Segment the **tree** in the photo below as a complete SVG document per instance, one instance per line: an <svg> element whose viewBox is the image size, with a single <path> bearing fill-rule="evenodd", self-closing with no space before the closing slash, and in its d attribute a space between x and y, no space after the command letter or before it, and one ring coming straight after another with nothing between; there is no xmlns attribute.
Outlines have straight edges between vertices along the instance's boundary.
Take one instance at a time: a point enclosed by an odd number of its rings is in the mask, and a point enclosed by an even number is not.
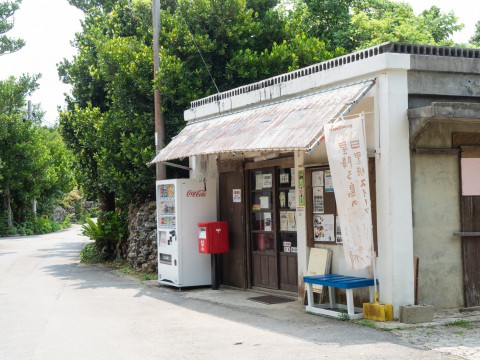
<svg viewBox="0 0 480 360"><path fill-rule="evenodd" d="M87 194L102 198L104 193L114 194L122 207L135 199L153 196L154 169L144 166L154 156L153 87L158 85L162 94L167 141L178 133L184 125L183 112L191 100L224 90L328 58L333 55L323 50L323 42L294 35L286 27L287 17L275 9L278 2L273 0L257 2L241 0L182 0L162 3L162 19L160 84L153 84L151 17L150 1L118 0L109 10L95 1L84 1L82 7L89 8L83 24L83 32L74 39L78 53L72 62L64 61L58 69L64 81L72 85L72 96L67 98L67 110L60 115L62 133L77 156L81 181ZM295 50L295 55L287 54ZM248 7L249 2L254 9Z"/></svg>
<svg viewBox="0 0 480 360"><path fill-rule="evenodd" d="M26 104L25 97L33 92L38 86L37 82L39 75L32 77L25 75L17 79L10 77L4 81L0 81L0 159L2 163L2 176L0 188L4 191L4 206L7 213L7 222L9 227L13 227L13 215L11 205L11 191L17 183L19 178L15 175L15 170L11 167L22 164L17 157L17 147L21 147L22 143L16 137L16 135L21 136L27 134L22 131L20 122L22 118L21 113Z"/></svg>
<svg viewBox="0 0 480 360"><path fill-rule="evenodd" d="M69 4L76 7L81 10L85 13L87 13L93 9L97 9L101 10L110 11L117 1L115 0L68 0Z"/></svg>
<svg viewBox="0 0 480 360"><path fill-rule="evenodd" d="M425 25L426 30L430 33L435 43L449 45L453 44L449 39L454 33L463 29L464 25L462 24L458 24L458 19L452 10L451 12L445 14L437 6L432 6L431 8L423 11L419 16L418 20Z"/></svg>
<svg viewBox="0 0 480 360"><path fill-rule="evenodd" d="M11 19L14 14L19 8L21 0L16 0L12 1L4 1L0 3L0 55L2 55L15 52L22 48L25 44L24 40L20 39L14 39L7 36L6 33L12 29L14 25L14 23Z"/></svg>
<svg viewBox="0 0 480 360"><path fill-rule="evenodd" d="M387 0L363 0L355 3L352 12L350 35L352 42L352 50L356 50L390 41L434 45L453 45L453 41L449 39L450 35L461 29L463 25L457 23L458 19L455 16L453 12L446 14L442 13L439 8L434 6L428 10L423 11L419 16L415 15L410 5L406 3L398 3Z"/></svg>
<svg viewBox="0 0 480 360"><path fill-rule="evenodd" d="M313 35L327 44L328 50L333 51L338 48L343 48L347 49L351 48L350 27L351 17L350 10L355 1L353 0L303 0L308 9L306 21L308 28L306 33Z"/></svg>
<svg viewBox="0 0 480 360"><path fill-rule="evenodd" d="M85 18L83 25L84 31L76 36L75 43L78 53L73 62L64 61L59 68L59 72L65 82L72 85L72 96L67 98L67 111L60 113L60 121L62 133L70 147L77 156L79 180L88 196L101 198L105 212L115 209L115 193L121 204L128 204L135 196L146 197L151 193L146 187L154 181L154 170L144 166L154 154L153 111L153 69L150 46L145 45L152 43L150 31L151 13L149 3L144 1L118 1L110 10L99 7L91 7Z"/></svg>
<svg viewBox="0 0 480 360"><path fill-rule="evenodd" d="M480 47L480 21L478 21L475 26L475 32L473 36L471 37L470 42L473 45L478 47L479 45Z"/></svg>
<svg viewBox="0 0 480 360"><path fill-rule="evenodd" d="M159 89L162 95L162 110L165 117L167 142L184 127L183 112L193 100L330 59L362 47L373 45L386 41L407 41L431 43L448 40L448 36L457 29L456 18L451 14L446 15L433 8L416 17L409 5L383 0L162 0L161 17L162 21L159 82L153 82L151 0L68 0L71 4L85 11L83 31L75 36L74 44L78 52L72 61L64 61L59 67L59 73L64 82L72 86L71 95L66 97L67 107L60 115L60 129L69 147L75 154L78 179L88 197L103 199L103 210L124 209L130 203L154 196L155 169L144 166L154 155L153 88Z"/></svg>
<svg viewBox="0 0 480 360"><path fill-rule="evenodd" d="M47 129L41 125L41 118L29 119L26 113L26 97L32 93L38 86L39 75L24 75L19 78L12 77L0 82L0 158L2 162L2 176L0 180L0 187L3 191L4 197L4 210L7 215L7 225L12 228L14 219L18 222L25 220L25 216L30 210L30 205L34 199L41 199L44 204L69 191L73 186L73 174L71 170L72 156L66 149L60 136L56 129Z"/></svg>

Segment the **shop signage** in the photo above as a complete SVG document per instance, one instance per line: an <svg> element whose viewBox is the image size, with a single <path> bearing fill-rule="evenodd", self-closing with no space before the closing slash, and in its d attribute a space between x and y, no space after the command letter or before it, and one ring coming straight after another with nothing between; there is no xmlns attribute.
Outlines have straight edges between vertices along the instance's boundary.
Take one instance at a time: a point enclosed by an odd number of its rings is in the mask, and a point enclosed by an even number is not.
<svg viewBox="0 0 480 360"><path fill-rule="evenodd" d="M186 196L189 197L206 197L206 191L204 190L188 190Z"/></svg>
<svg viewBox="0 0 480 360"><path fill-rule="evenodd" d="M342 242L344 246L344 253L349 270L364 269L372 264L372 222L368 170L368 162L364 128L364 117L361 115L352 119L346 120L340 120L333 124L325 125L325 137L327 153L340 221Z"/></svg>
<svg viewBox="0 0 480 360"><path fill-rule="evenodd" d="M241 189L233 189L233 202L236 203L241 203Z"/></svg>
<svg viewBox="0 0 480 360"><path fill-rule="evenodd" d="M297 205L297 209L302 210L305 206L305 174L304 170L298 170L298 185L297 190L298 196Z"/></svg>

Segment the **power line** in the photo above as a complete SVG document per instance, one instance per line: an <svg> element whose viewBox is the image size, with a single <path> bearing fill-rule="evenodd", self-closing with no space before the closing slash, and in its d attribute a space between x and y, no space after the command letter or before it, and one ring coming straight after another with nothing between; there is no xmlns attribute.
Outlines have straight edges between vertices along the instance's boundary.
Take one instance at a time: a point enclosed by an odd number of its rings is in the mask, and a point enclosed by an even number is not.
<svg viewBox="0 0 480 360"><path fill-rule="evenodd" d="M219 89L217 85L203 56L202 53L199 48L192 33L190 29L190 27L186 20L186 18L182 12L181 16L183 21L184 21L188 31L198 52L207 71L217 91L217 95L218 94L220 93Z"/></svg>

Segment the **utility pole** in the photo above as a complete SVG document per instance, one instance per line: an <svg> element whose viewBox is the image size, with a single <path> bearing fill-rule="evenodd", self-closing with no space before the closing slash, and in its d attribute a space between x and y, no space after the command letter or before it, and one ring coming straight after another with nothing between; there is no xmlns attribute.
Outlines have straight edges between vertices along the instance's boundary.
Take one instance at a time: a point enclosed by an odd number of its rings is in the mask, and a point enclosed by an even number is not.
<svg viewBox="0 0 480 360"><path fill-rule="evenodd" d="M28 100L27 105L27 120L30 121L32 120L32 101L30 100ZM37 201L35 197L32 202L32 212L34 216L35 220L37 217Z"/></svg>
<svg viewBox="0 0 480 360"><path fill-rule="evenodd" d="M154 70L154 80L155 85L154 94L154 107L155 129L155 145L156 155L165 145L165 127L163 115L161 108L161 96L159 88L160 80L158 75L160 67L160 58L159 54L160 48L160 35L161 23L160 4L160 0L152 0L152 13L153 35L153 48ZM162 163L156 163L156 179L161 180L166 179L166 166Z"/></svg>

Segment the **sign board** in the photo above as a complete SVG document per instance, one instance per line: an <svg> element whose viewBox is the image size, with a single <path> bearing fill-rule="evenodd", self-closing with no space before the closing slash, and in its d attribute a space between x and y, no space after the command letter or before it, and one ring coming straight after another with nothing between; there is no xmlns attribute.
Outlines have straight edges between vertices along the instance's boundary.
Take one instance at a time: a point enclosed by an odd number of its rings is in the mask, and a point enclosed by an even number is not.
<svg viewBox="0 0 480 360"><path fill-rule="evenodd" d="M368 161L364 130L364 119L363 115L352 119L339 121L325 126L325 134L327 154L329 162L333 186L335 190L337 207L340 223L342 240L347 267L351 270L364 269L372 264L372 253L373 235L368 170Z"/></svg>

